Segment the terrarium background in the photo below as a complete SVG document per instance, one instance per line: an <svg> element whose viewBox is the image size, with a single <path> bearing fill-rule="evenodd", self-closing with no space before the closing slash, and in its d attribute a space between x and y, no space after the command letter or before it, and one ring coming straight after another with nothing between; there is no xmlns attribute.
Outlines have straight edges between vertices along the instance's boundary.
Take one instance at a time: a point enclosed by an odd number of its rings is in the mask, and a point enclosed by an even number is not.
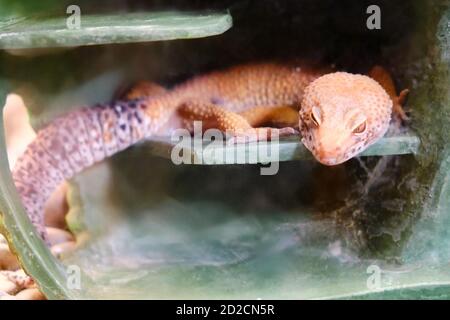
<svg viewBox="0 0 450 320"><path fill-rule="evenodd" d="M146 145L133 147L74 179L70 200L72 207L68 222L75 232L82 233L87 230L92 237L87 247L66 262L79 264L95 285L85 287L82 293L62 293L98 297L151 297L155 298L198 297L283 298L346 296L358 293L368 293L366 268L373 263L385 269L392 282L386 289L394 289L403 286L424 286L420 291L395 291L394 295L438 295L447 293L449 252L448 217L449 193L447 186L449 103L449 15L446 1L378 1L383 13L382 30L374 32L365 27L365 8L373 2L355 1L224 1L166 1L151 5L136 1L80 4L84 12L114 12L118 10L230 10L234 26L224 34L207 38L148 43L93 46L50 51L39 55L18 56L16 52L1 52L2 76L12 89L22 93L37 128L59 113L80 105L109 100L117 88L140 79L153 79L169 86L198 73L247 61L302 58L315 63L335 63L340 68L355 72L364 72L374 64L382 64L392 71L399 87L412 89L408 104L412 119L409 125L421 139L421 152L416 156L376 157L356 159L336 168L327 168L310 161L284 162L276 176L260 176L258 165L234 166L175 166L169 161L152 156ZM66 6L49 1L55 11ZM62 294L53 287L56 297Z"/></svg>

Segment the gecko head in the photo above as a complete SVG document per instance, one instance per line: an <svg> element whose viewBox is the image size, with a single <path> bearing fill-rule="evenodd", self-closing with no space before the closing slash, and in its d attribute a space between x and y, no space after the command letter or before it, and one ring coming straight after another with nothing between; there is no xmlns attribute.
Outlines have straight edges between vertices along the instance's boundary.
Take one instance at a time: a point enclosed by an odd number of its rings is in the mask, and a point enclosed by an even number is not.
<svg viewBox="0 0 450 320"><path fill-rule="evenodd" d="M302 136L302 141L318 161L325 165L336 165L344 162L358 154L384 135L388 128L391 116L392 101L384 89L374 80L366 76L340 72L328 74L318 78L309 85L305 90L300 110L299 125Z"/></svg>

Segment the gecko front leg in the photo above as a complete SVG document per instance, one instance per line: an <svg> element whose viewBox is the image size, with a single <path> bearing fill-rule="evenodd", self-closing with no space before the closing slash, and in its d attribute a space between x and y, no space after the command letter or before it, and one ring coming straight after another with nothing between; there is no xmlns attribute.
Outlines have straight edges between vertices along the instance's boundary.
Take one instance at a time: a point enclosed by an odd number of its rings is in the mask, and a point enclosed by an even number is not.
<svg viewBox="0 0 450 320"><path fill-rule="evenodd" d="M296 130L289 127L282 128L262 127L253 127L252 125L260 122L252 120L252 124L248 121L244 115L229 111L222 107L209 103L193 101L185 102L179 107L178 112L182 118L190 122L193 121L202 121L204 130L214 128L226 133L229 139L227 143L240 143L264 140L271 140L277 137L295 134Z"/></svg>

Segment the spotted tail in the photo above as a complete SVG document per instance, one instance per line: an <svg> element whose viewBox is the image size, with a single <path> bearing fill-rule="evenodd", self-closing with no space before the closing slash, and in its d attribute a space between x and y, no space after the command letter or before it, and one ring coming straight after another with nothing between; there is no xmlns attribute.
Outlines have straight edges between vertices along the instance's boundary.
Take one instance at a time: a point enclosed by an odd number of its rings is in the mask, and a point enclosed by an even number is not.
<svg viewBox="0 0 450 320"><path fill-rule="evenodd" d="M69 179L86 168L146 138L153 130L149 130L150 122L145 113L146 106L138 100L119 102L109 105L98 105L77 110L57 118L44 128L38 132L37 137L27 148L25 152L18 160L12 172L13 179L27 214L45 241L46 233L44 226L44 206L47 200L58 185L65 180Z"/></svg>

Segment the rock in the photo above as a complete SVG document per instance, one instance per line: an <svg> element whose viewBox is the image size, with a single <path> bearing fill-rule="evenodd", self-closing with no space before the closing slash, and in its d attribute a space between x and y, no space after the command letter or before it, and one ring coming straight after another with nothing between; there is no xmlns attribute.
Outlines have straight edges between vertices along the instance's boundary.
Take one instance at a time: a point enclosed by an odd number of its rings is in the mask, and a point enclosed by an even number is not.
<svg viewBox="0 0 450 320"><path fill-rule="evenodd" d="M64 256L68 255L76 249L76 243L72 241L70 242L66 242L57 244L51 247L51 251L54 256L59 259L63 258Z"/></svg>
<svg viewBox="0 0 450 320"><path fill-rule="evenodd" d="M12 252L9 250L9 246L7 244L1 243L0 244L0 270L16 270L20 268L19 262Z"/></svg>
<svg viewBox="0 0 450 320"><path fill-rule="evenodd" d="M5 275L0 272L0 292L7 294L14 294L20 289L18 285L13 282Z"/></svg>
<svg viewBox="0 0 450 320"><path fill-rule="evenodd" d="M63 182L51 195L46 204L44 209L45 217L45 224L48 226L62 229L66 226L65 217L69 210L66 195L68 187L67 183Z"/></svg>
<svg viewBox="0 0 450 320"><path fill-rule="evenodd" d="M21 289L25 288L29 288L35 285L34 281L31 277L27 275L23 269L20 269L16 271L0 271L0 277L1 277L6 281L12 282L17 288ZM3 289L0 289L1 292L2 290Z"/></svg>
<svg viewBox="0 0 450 320"><path fill-rule="evenodd" d="M51 246L54 246L61 243L69 242L73 242L74 238L72 234L64 230L56 228L51 227L47 227L48 239L49 241Z"/></svg>
<svg viewBox="0 0 450 320"><path fill-rule="evenodd" d="M36 288L32 288L28 289L25 289L16 294L15 297L18 300L46 300L45 296Z"/></svg>
<svg viewBox="0 0 450 320"><path fill-rule="evenodd" d="M23 154L28 144L35 138L36 134L29 122L28 112L21 97L15 94L11 94L7 96L6 103L3 110L5 129L5 136L7 148L8 160L11 168L13 167L18 157Z"/></svg>

